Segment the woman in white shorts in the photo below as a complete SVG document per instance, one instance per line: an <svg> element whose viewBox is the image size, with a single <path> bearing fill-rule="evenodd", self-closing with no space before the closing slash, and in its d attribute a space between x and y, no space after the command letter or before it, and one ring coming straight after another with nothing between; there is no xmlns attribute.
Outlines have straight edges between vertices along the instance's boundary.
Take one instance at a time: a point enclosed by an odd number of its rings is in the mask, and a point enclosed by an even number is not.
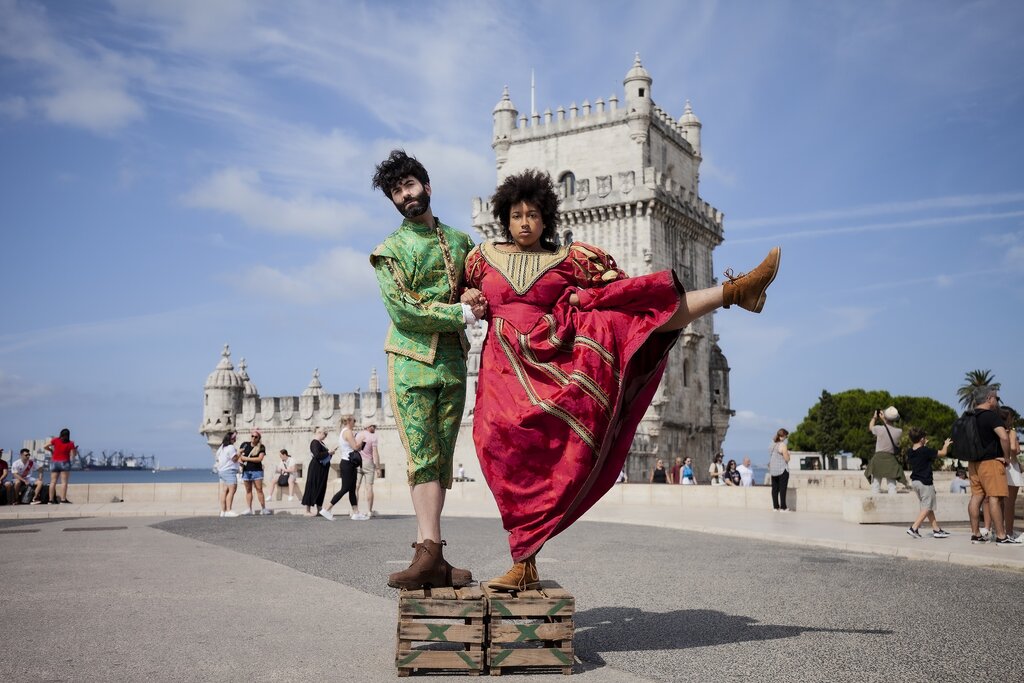
<svg viewBox="0 0 1024 683"><path fill-rule="evenodd" d="M220 517L238 517L237 513L232 510L233 500L237 487L237 478L242 466L238 463L239 453L235 445L236 433L232 431L225 435L221 445L217 452L217 470L221 485L220 496Z"/></svg>
<svg viewBox="0 0 1024 683"><path fill-rule="evenodd" d="M1014 536L1015 505L1019 490L1024 483L1019 457L1020 451L1020 446L1015 423L1019 416L1013 409L1003 405L1000 409L1000 415L1003 420L1009 438L1010 456L1006 469L1008 488L1008 495L1003 507L1004 513L1004 523L1007 536Z"/></svg>

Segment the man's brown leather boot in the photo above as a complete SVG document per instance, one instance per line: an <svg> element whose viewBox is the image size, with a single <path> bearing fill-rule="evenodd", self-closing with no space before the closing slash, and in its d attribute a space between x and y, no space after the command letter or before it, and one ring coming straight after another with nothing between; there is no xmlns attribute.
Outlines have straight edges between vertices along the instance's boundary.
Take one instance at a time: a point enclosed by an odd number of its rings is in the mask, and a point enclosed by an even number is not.
<svg viewBox="0 0 1024 683"><path fill-rule="evenodd" d="M412 544L416 550L411 566L405 570L393 573L389 576L388 585L395 588L401 588L413 590L425 587L437 588L444 587L462 587L469 584L473 579L470 571L453 567L443 558L442 547L445 542L439 543L426 539L423 543Z"/></svg>
<svg viewBox="0 0 1024 683"><path fill-rule="evenodd" d="M766 291L777 275L781 256L781 247L773 247L765 259L751 272L734 276L730 268L726 270L725 275L729 280L723 284L723 307L728 308L734 304L749 311L760 313L766 300Z"/></svg>
<svg viewBox="0 0 1024 683"><path fill-rule="evenodd" d="M531 556L520 562L515 562L511 568L503 575L487 582L492 589L503 591L521 591L535 588L540 585L535 556Z"/></svg>

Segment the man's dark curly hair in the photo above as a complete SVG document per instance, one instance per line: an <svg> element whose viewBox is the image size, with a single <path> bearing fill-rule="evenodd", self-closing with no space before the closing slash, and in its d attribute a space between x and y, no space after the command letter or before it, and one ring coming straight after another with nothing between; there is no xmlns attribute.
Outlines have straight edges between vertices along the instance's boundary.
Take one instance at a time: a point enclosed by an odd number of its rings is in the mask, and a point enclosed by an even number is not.
<svg viewBox="0 0 1024 683"><path fill-rule="evenodd" d="M559 200L552 179L548 173L535 170L526 170L521 173L507 177L497 189L491 199L493 216L504 226L505 237L509 242L513 241L510 229L510 214L512 206L524 201L534 205L539 209L544 227L540 240L541 246L550 250L557 250L558 204Z"/></svg>
<svg viewBox="0 0 1024 683"><path fill-rule="evenodd" d="M391 151L389 157L376 166L372 182L372 187L381 190L387 198L391 200L391 191L404 178L411 175L424 185L430 184L429 177L425 168L417 159L406 154L404 150L396 149Z"/></svg>

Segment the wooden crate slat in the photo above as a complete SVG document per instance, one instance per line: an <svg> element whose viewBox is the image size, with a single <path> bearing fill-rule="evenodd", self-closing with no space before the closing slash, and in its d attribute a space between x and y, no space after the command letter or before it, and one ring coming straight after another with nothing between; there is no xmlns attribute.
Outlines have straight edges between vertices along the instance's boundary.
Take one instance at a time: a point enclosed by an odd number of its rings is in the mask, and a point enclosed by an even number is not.
<svg viewBox="0 0 1024 683"><path fill-rule="evenodd" d="M436 642L483 643L485 629L483 624L430 623L429 621L415 620L417 621L402 620L399 625L398 637L402 640L415 641Z"/></svg>
<svg viewBox="0 0 1024 683"><path fill-rule="evenodd" d="M434 599L449 600L453 600L457 599L457 595L455 589L450 587L443 587L441 588L435 588L431 590L431 597Z"/></svg>
<svg viewBox="0 0 1024 683"><path fill-rule="evenodd" d="M571 667L574 662L573 648L531 648L505 649L493 648L488 651L488 666L498 668L522 666L531 667L549 666L554 667Z"/></svg>
<svg viewBox="0 0 1024 683"><path fill-rule="evenodd" d="M489 643L503 643L566 640L571 641L574 633L574 623L570 620L565 622L524 624L516 623L507 623L493 624L490 629Z"/></svg>
<svg viewBox="0 0 1024 683"><path fill-rule="evenodd" d="M436 600L432 598L419 599L402 597L399 604L399 614L403 617L433 617L454 618L481 617L485 615L485 605L483 600Z"/></svg>
<svg viewBox="0 0 1024 683"><path fill-rule="evenodd" d="M575 602L573 598L546 599L522 601L492 597L489 599L491 614L498 617L523 617L572 616L574 612Z"/></svg>
<svg viewBox="0 0 1024 683"><path fill-rule="evenodd" d="M403 649L398 652L396 663L399 669L433 669L482 670L484 665L484 651L452 651L430 650L409 650Z"/></svg>

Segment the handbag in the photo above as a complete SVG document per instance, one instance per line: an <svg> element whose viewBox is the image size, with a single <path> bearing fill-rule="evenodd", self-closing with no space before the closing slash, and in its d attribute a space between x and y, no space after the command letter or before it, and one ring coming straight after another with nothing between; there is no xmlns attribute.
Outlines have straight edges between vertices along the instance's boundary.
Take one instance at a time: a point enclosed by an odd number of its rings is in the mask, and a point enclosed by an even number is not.
<svg viewBox="0 0 1024 683"><path fill-rule="evenodd" d="M349 453L348 458L349 461L354 467L358 468L362 467L363 461L361 455L358 451L353 451Z"/></svg>
<svg viewBox="0 0 1024 683"><path fill-rule="evenodd" d="M277 482L279 486L287 486L289 482L289 477L287 473L280 474Z"/></svg>

